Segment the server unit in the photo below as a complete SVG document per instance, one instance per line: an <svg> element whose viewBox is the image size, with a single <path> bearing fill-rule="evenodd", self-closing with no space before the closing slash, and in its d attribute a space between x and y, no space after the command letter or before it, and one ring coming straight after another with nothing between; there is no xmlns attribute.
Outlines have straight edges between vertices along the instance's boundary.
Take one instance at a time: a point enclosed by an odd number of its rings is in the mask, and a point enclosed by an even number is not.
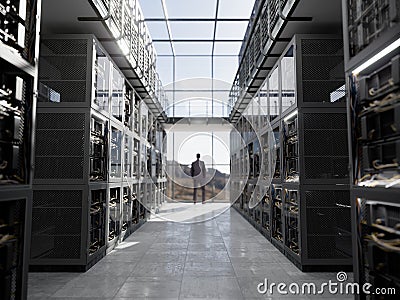
<svg viewBox="0 0 400 300"><path fill-rule="evenodd" d="M343 1L344 41L346 54L346 72L348 80L348 118L351 165L351 190L354 278L359 284L370 283L375 288L398 289L400 285L400 276L396 267L399 262L400 247L398 243L399 235L399 173L400 145L399 135L400 55L399 45L400 37L400 1ZM394 295L389 293L383 296L361 294L356 297L362 299L392 299Z"/></svg>
<svg viewBox="0 0 400 300"><path fill-rule="evenodd" d="M32 159L34 152L34 134L36 106L37 61L41 11L41 1L30 1L19 0L15 1L0 1L0 299L27 299L27 277L30 243L30 231L32 211Z"/></svg>

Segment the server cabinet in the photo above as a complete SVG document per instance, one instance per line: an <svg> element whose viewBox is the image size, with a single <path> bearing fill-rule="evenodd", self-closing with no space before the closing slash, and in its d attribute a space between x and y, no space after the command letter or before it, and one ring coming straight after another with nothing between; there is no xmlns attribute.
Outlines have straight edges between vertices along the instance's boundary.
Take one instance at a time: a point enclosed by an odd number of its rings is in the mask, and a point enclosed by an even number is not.
<svg viewBox="0 0 400 300"><path fill-rule="evenodd" d="M358 1L350 2L344 1L344 22L346 58L346 68L348 79L348 119L351 165L351 190L354 280L360 284L369 283L378 288L398 288L400 278L397 270L391 266L398 264L399 245L395 242L399 235L398 231L399 183L398 161L400 157L398 128L399 124L398 108L399 104L400 69L399 32L399 1L371 1L368 6ZM359 294L358 299L379 299L376 295ZM390 299L390 294L381 299ZM365 22L365 26L360 26L360 22Z"/></svg>
<svg viewBox="0 0 400 300"><path fill-rule="evenodd" d="M0 199L0 288L0 299L27 299L28 264L30 247L30 233L32 210L32 189L25 188L11 191L2 191L2 199Z"/></svg>
<svg viewBox="0 0 400 300"><path fill-rule="evenodd" d="M299 108L290 115L283 119L282 124L283 138L282 136L283 158L283 181L288 183L313 184L348 184L349 179L348 168L349 161L347 139L347 119L345 109L337 108Z"/></svg>
<svg viewBox="0 0 400 300"><path fill-rule="evenodd" d="M259 207L250 214L246 213L248 198L255 197L263 203L270 197L270 215L264 211L263 215L270 229L271 242L302 270L317 270L348 269L351 264L350 222L349 179L348 168L349 162L347 136L346 96L344 67L343 43L340 37L327 35L295 35L267 76L259 92L261 114L266 110L266 116L261 116L261 120L269 119L271 126L268 130L275 136L275 148L276 164L268 194L257 192L257 186L252 182L260 175L256 161L259 149L270 148L264 137L263 129L259 132L261 145L252 139L257 129L251 127L245 115L240 118L236 126L247 145L236 151L232 158L239 173L245 169L239 166L249 165L250 180L237 209L249 219L252 224L256 224L260 217ZM320 227L314 228L315 220L319 221Z"/></svg>
<svg viewBox="0 0 400 300"><path fill-rule="evenodd" d="M134 91L106 52L92 35L57 35L43 38L41 47L43 51L39 71L39 100L37 116L34 183L35 189L33 199L35 216L33 224L35 239L32 243L31 269L36 270L87 270L137 228L131 222L138 223L138 204L133 208L131 185L138 184L139 150L143 142L133 130L140 128L136 125L141 121L135 113L139 100L135 98Z"/></svg>
<svg viewBox="0 0 400 300"><path fill-rule="evenodd" d="M107 183L92 185L34 185L33 202L32 240L30 266L30 270L66 271L83 271L88 269L105 255L107 200Z"/></svg>
<svg viewBox="0 0 400 300"><path fill-rule="evenodd" d="M39 53L38 49L41 11L41 1L32 1L17 0L17 1L0 1L0 299L27 299L27 279L30 245L30 231L32 212L32 171L34 148L34 135L36 106L37 60Z"/></svg>
<svg viewBox="0 0 400 300"><path fill-rule="evenodd" d="M348 188L342 186L320 185L308 185L302 186L291 183L283 183L283 195L285 239L284 243L286 256L296 265L303 270L324 269L336 269L341 268L348 269L352 256L351 233L351 225L350 192Z"/></svg>

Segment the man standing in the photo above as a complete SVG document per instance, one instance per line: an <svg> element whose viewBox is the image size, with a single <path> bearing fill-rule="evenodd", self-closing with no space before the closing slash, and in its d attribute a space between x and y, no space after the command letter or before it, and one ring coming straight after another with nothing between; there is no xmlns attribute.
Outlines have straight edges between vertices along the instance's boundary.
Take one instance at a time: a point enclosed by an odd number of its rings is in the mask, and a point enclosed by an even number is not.
<svg viewBox="0 0 400 300"><path fill-rule="evenodd" d="M197 188L201 186L202 194L202 202L204 205L205 201L205 184L206 170L204 162L200 160L200 154L196 154L197 160L192 163L191 168L191 175L193 178L194 183L193 200L194 204L196 204L197 198Z"/></svg>

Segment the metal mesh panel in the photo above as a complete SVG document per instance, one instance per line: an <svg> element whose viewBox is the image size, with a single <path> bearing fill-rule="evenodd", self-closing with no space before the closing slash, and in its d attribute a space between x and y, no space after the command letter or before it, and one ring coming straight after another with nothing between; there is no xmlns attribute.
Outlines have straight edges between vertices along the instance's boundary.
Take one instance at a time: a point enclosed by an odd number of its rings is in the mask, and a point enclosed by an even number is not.
<svg viewBox="0 0 400 300"><path fill-rule="evenodd" d="M37 130L36 141L36 156L84 156L84 131L80 130L79 131L75 130L54 130L50 131L46 130Z"/></svg>
<svg viewBox="0 0 400 300"><path fill-rule="evenodd" d="M39 66L39 80L43 79L46 80L86 80L87 64L87 58L84 56L41 56Z"/></svg>
<svg viewBox="0 0 400 300"><path fill-rule="evenodd" d="M33 194L33 208L60 207L82 207L82 196L83 198L82 190L35 190Z"/></svg>
<svg viewBox="0 0 400 300"><path fill-rule="evenodd" d="M48 90L49 88L52 93L58 93L60 98L60 102L74 102L72 103L81 102L85 102L87 97L86 92L86 80L78 81L49 81L41 80L39 88L40 90L44 88ZM49 100L47 95L40 92L39 93L38 101L43 102L48 102Z"/></svg>
<svg viewBox="0 0 400 300"><path fill-rule="evenodd" d="M88 40L62 39L51 39L42 41L41 52L39 67L39 94L38 101L47 102L51 96L61 102L85 102L86 98L87 61L88 44Z"/></svg>
<svg viewBox="0 0 400 300"><path fill-rule="evenodd" d="M346 130L304 130L304 156L344 156L348 155L348 146L347 139Z"/></svg>
<svg viewBox="0 0 400 300"><path fill-rule="evenodd" d="M315 190L311 191L305 191L305 199L307 207L337 207L337 204L344 205L349 205L350 201L350 192L347 190Z"/></svg>
<svg viewBox="0 0 400 300"><path fill-rule="evenodd" d="M341 158L343 157L305 157L305 179L340 179L349 177L348 169L348 165L349 161L347 157Z"/></svg>
<svg viewBox="0 0 400 300"><path fill-rule="evenodd" d="M111 8L110 10L112 13L111 17L117 27L118 31L121 32L122 26L122 4L121 0L111 0Z"/></svg>
<svg viewBox="0 0 400 300"><path fill-rule="evenodd" d="M351 230L350 226L351 222L350 209L342 208L334 208L330 207L326 208L320 208L307 208L307 220L312 220L312 222L307 222L307 228L308 234L315 234L336 235L339 228Z"/></svg>
<svg viewBox="0 0 400 300"><path fill-rule="evenodd" d="M344 98L344 91L339 89L345 84L344 75L343 44L342 40L335 40L327 39L323 40L309 39L304 39L301 41L302 45L302 69L303 91L303 102L333 102Z"/></svg>
<svg viewBox="0 0 400 300"><path fill-rule="evenodd" d="M260 25L261 27L261 41L263 46L265 46L265 45L268 40L268 9L265 9L261 17Z"/></svg>
<svg viewBox="0 0 400 300"><path fill-rule="evenodd" d="M260 54L261 42L260 29L261 31L260 26L257 26L256 30L255 31L253 39L254 47L254 59L257 63L258 58Z"/></svg>
<svg viewBox="0 0 400 300"><path fill-rule="evenodd" d="M143 41L141 37L139 37L139 41L138 46L139 44L138 51L138 60L139 68L142 70L144 70L144 50L145 52Z"/></svg>
<svg viewBox="0 0 400 300"><path fill-rule="evenodd" d="M303 56L302 63L302 72L303 80L336 80L344 82L344 65L343 56Z"/></svg>
<svg viewBox="0 0 400 300"><path fill-rule="evenodd" d="M344 93L340 88L345 84L344 79L341 81L333 81L319 82L318 80L312 81L303 81L303 102L333 102L331 97L337 94L341 93L343 94L340 98L344 99ZM336 98L338 97L333 97Z"/></svg>
<svg viewBox="0 0 400 300"><path fill-rule="evenodd" d="M306 129L347 129L347 117L345 113L320 113L316 114L312 113L303 113L304 127Z"/></svg>
<svg viewBox="0 0 400 300"><path fill-rule="evenodd" d="M302 54L305 55L319 55L323 54L330 55L335 54L339 55L343 55L343 41L340 39L327 39L323 40L317 39L303 39L301 43L302 49Z"/></svg>
<svg viewBox="0 0 400 300"><path fill-rule="evenodd" d="M269 2L268 0L269 15L269 19L271 32L276 23L278 18L278 12L280 4L280 0L270 0Z"/></svg>
<svg viewBox="0 0 400 300"><path fill-rule="evenodd" d="M129 42L130 42L132 34L131 35L132 26L131 21L132 23L131 10L130 12L128 8L125 8L124 11L124 33L125 37L123 38Z"/></svg>
<svg viewBox="0 0 400 300"><path fill-rule="evenodd" d="M81 129L85 128L85 114L81 113L37 113L37 129Z"/></svg>
<svg viewBox="0 0 400 300"><path fill-rule="evenodd" d="M82 157L74 158L76 157L36 157L35 166L35 178L38 179L83 179L83 170L84 158Z"/></svg>
<svg viewBox="0 0 400 300"><path fill-rule="evenodd" d="M313 259L328 259L349 258L347 256L337 250L336 244L336 240L331 236L307 236L308 249L307 254L308 258Z"/></svg>
<svg viewBox="0 0 400 300"><path fill-rule="evenodd" d="M32 218L32 234L58 235L75 234L80 234L81 230L81 208L34 208Z"/></svg>
<svg viewBox="0 0 400 300"><path fill-rule="evenodd" d="M55 114L51 113L47 114L41 113L37 115L37 132L35 170L35 179L80 179L83 177L85 134L85 114L81 113L59 113ZM80 129L78 130L70 130L72 129Z"/></svg>
<svg viewBox="0 0 400 300"><path fill-rule="evenodd" d="M254 66L254 50L255 52L254 45L255 47L254 43L255 37L254 37L250 40L249 45L247 50L248 64L248 71L250 74Z"/></svg>
<svg viewBox="0 0 400 300"><path fill-rule="evenodd" d="M42 39L40 45L41 45L40 52L41 55L53 55L57 54L66 55L87 55L88 47L88 41L85 39Z"/></svg>
<svg viewBox="0 0 400 300"><path fill-rule="evenodd" d="M33 240L31 248L31 258L33 259L37 258L48 259L80 259L80 251L81 239L80 235L72 236L74 235L62 236L47 236L37 235L32 237L32 241Z"/></svg>
<svg viewBox="0 0 400 300"><path fill-rule="evenodd" d="M32 241L31 252L32 258L57 258L78 259L80 255L80 246L82 219L83 190L38 190L33 192Z"/></svg>
<svg viewBox="0 0 400 300"><path fill-rule="evenodd" d="M139 37L137 29L134 26L132 29L131 52L132 53L133 53L134 58L137 59L138 57L138 37Z"/></svg>

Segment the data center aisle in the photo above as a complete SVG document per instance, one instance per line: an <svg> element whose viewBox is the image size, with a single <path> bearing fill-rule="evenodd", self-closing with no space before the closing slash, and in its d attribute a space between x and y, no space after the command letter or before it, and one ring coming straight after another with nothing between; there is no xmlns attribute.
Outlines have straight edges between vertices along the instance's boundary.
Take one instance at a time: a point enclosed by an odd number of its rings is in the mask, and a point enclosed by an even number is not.
<svg viewBox="0 0 400 300"><path fill-rule="evenodd" d="M310 282L321 283L337 277L335 273L302 273L232 208L210 221L190 224L167 222L156 219L149 221L116 249L86 273L29 273L29 281L28 300L56 299L204 299L270 299L265 295L258 294L256 286L266 278L275 282L296 283ZM272 299L286 298L282 296L273 295ZM339 298L326 295L324 299L335 299ZM291 296L296 299L308 299L307 297Z"/></svg>

